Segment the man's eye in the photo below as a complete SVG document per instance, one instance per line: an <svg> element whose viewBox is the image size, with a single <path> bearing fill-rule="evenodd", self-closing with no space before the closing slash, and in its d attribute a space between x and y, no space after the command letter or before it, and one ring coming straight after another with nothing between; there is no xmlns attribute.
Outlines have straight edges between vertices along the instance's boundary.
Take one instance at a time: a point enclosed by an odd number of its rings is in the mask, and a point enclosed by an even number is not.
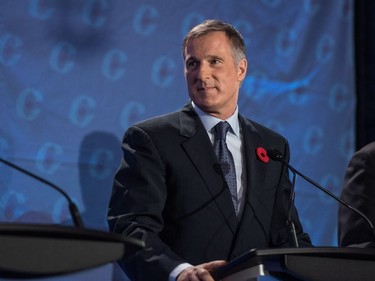
<svg viewBox="0 0 375 281"><path fill-rule="evenodd" d="M213 59L212 61L211 59L211 64L219 64L220 62L221 61L217 59Z"/></svg>
<svg viewBox="0 0 375 281"><path fill-rule="evenodd" d="M186 66L189 67L193 67L197 65L198 64L194 61L190 61L186 63Z"/></svg>

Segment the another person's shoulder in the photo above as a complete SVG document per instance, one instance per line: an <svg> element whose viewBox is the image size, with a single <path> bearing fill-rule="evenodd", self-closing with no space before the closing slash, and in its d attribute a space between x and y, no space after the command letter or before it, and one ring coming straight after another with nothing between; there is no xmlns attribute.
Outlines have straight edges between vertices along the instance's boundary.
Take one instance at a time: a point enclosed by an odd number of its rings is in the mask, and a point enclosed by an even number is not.
<svg viewBox="0 0 375 281"><path fill-rule="evenodd" d="M360 164L365 165L370 163L374 163L375 159L375 142L372 142L365 145L355 152L352 157L350 161L350 164L354 165L356 164Z"/></svg>
<svg viewBox="0 0 375 281"><path fill-rule="evenodd" d="M362 149L359 149L357 153L367 153L371 155L373 157L375 157L375 141L370 143L369 143L361 148Z"/></svg>

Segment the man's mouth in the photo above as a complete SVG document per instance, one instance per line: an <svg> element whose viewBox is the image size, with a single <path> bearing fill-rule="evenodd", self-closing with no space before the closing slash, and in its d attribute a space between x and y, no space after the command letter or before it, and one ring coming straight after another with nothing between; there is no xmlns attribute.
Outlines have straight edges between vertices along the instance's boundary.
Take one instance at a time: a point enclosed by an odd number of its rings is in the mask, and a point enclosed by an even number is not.
<svg viewBox="0 0 375 281"><path fill-rule="evenodd" d="M196 89L199 91L199 92L213 90L211 89L215 89L215 87L200 87Z"/></svg>

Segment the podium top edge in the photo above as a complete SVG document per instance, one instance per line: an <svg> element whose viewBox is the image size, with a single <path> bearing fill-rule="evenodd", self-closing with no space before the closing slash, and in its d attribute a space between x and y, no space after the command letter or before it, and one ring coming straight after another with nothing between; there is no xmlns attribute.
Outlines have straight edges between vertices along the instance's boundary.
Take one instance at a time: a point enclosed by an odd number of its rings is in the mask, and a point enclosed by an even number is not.
<svg viewBox="0 0 375 281"><path fill-rule="evenodd" d="M144 246L144 242L140 240L107 231L85 228L80 228L72 226L64 226L56 224L38 224L16 223L6 223L2 222L4 223L0 223L0 237L6 235L28 237L49 237L65 239L74 239L97 240L111 242L117 242L121 243L130 244L143 248Z"/></svg>
<svg viewBox="0 0 375 281"><path fill-rule="evenodd" d="M356 255L373 256L375 260L375 248L367 248L345 247L331 247L316 247L294 248L281 248L259 249L254 249L245 254L252 255L260 256L281 255L307 255L312 256L310 255L323 256L340 256L342 257L346 255Z"/></svg>

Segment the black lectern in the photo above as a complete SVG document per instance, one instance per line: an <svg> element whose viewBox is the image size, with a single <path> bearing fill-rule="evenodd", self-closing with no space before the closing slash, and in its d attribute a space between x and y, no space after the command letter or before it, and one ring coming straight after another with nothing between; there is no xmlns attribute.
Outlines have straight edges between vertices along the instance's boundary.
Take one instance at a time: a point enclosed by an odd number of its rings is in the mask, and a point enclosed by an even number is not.
<svg viewBox="0 0 375 281"><path fill-rule="evenodd" d="M351 248L319 247L317 248L296 248L276 249L252 250L225 265L214 272L214 276L215 280L230 281L241 281L256 280L258 276L270 275L280 280L293 280L330 281L334 280L347 281L359 280L364 281L371 280L375 280L375 249L369 249Z"/></svg>
<svg viewBox="0 0 375 281"><path fill-rule="evenodd" d="M74 272L95 267L116 261L128 254L144 247L143 241L124 237L117 234L100 231L81 228L65 227L57 225L1 223L0 226L0 277L15 278L32 278L50 276Z"/></svg>

